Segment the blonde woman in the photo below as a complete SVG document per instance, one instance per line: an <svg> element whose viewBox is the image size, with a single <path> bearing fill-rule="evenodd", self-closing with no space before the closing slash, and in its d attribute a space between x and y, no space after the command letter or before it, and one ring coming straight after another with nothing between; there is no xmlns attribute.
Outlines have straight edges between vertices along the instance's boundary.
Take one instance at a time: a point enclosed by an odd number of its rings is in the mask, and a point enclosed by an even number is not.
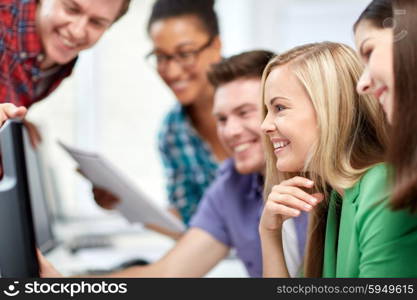
<svg viewBox="0 0 417 300"><path fill-rule="evenodd" d="M303 275L307 277L417 277L417 259L414 246L416 242L417 219L404 211L392 212L387 205L389 196L387 185L387 168L383 163L386 140L386 130L383 112L376 102L365 95L359 95L354 91L362 70L353 50L347 46L341 44L325 42L298 47L273 59L265 69L263 83L264 122L261 127L266 136L267 166L265 193L267 199L259 227L262 244L264 277L287 277L288 273L283 256L281 233L283 222L306 211L311 213Z"/></svg>

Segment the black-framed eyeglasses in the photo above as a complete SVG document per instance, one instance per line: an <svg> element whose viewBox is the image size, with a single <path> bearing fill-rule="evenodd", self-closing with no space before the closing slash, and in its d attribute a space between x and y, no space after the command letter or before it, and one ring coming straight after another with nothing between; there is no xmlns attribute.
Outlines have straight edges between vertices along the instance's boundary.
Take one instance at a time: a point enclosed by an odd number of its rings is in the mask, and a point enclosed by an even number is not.
<svg viewBox="0 0 417 300"><path fill-rule="evenodd" d="M197 49L188 51L182 51L171 55L159 53L155 53L155 50L146 55L145 59L148 61L151 66L155 68L159 71L165 70L171 60L174 60L184 68L189 68L194 66L200 53L210 46L214 42L214 37L211 37L207 42Z"/></svg>

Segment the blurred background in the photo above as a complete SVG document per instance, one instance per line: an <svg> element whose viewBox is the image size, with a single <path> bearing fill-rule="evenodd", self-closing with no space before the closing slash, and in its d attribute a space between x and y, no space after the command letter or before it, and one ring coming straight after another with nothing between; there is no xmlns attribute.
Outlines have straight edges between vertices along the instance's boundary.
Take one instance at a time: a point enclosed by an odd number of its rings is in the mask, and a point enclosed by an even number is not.
<svg viewBox="0 0 417 300"><path fill-rule="evenodd" d="M76 166L68 156L57 144L58 140L83 149L100 152L127 174L134 182L160 206L166 206L167 202L165 193L164 178L157 150L156 137L162 118L176 100L159 78L155 70L146 63L144 56L153 49L144 28L154 0L133 0L129 13L112 27L94 48L81 55L73 74L52 96L31 108L29 119L39 125L43 131L44 145L48 153L49 162L59 189L59 198L58 212L64 217L92 217L103 216L107 213L97 207L92 198L90 185L79 175L75 172ZM220 21L224 53L226 57L243 51L262 48L280 52L301 44L328 40L346 43L353 46L352 24L371 0L217 0L216 7Z"/></svg>

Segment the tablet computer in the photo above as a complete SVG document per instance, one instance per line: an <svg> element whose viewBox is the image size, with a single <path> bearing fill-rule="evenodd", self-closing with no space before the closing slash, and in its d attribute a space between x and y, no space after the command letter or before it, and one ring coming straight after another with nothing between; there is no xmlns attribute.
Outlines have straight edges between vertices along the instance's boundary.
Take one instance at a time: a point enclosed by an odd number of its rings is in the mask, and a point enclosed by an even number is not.
<svg viewBox="0 0 417 300"><path fill-rule="evenodd" d="M86 178L91 181L94 186L106 189L119 198L122 201L115 207L130 223L141 223L156 226L168 232L176 234L184 232L186 228L185 224L164 209L156 205L149 196L148 196L123 172L116 166L103 156L97 153L87 151L70 146L60 142L60 144L63 148L78 164L80 169Z"/></svg>

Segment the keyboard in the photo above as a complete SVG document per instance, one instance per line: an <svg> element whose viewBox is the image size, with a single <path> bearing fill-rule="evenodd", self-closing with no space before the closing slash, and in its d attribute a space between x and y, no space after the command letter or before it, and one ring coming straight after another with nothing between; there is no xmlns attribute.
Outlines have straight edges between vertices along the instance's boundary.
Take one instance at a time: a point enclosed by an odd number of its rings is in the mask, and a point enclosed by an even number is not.
<svg viewBox="0 0 417 300"><path fill-rule="evenodd" d="M74 254L81 250L85 249L100 248L108 248L113 246L113 244L110 237L105 235L82 235L84 236L79 236L70 241L67 245L67 247L72 254Z"/></svg>

